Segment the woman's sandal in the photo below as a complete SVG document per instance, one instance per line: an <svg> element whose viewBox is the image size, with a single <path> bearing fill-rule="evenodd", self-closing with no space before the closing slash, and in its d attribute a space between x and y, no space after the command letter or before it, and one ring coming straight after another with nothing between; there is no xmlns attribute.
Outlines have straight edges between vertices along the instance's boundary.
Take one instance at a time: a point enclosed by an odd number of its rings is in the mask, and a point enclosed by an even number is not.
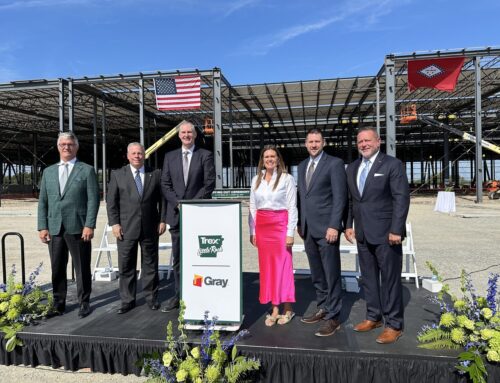
<svg viewBox="0 0 500 383"><path fill-rule="evenodd" d="M273 316L269 314L266 317L265 321L265 325L269 327L274 326L278 320L280 320L281 315L275 316Z"/></svg>
<svg viewBox="0 0 500 383"><path fill-rule="evenodd" d="M278 324L283 325L287 324L288 323L294 318L295 314L294 312L288 311L283 315L282 314L278 320Z"/></svg>

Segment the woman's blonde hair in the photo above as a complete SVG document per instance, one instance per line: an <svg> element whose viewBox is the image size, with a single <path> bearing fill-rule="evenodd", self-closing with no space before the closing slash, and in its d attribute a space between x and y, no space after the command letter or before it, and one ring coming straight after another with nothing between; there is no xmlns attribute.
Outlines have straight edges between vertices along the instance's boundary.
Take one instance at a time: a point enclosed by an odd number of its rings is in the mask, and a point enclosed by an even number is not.
<svg viewBox="0 0 500 383"><path fill-rule="evenodd" d="M254 190L257 190L262 180L262 171L265 170L264 161L264 153L269 150L273 150L276 154L278 159L277 167L276 172L277 170L277 177L273 187L273 191L275 190L279 183L281 175L287 173L285 167L284 161L282 156L277 147L273 145L265 145L261 151L258 165L257 170L257 174L258 176Z"/></svg>

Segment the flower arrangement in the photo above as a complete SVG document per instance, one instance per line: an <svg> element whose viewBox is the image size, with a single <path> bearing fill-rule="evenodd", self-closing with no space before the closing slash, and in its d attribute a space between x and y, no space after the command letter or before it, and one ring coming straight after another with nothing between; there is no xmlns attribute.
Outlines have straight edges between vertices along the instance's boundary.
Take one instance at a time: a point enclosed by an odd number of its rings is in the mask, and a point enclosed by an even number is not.
<svg viewBox="0 0 500 383"><path fill-rule="evenodd" d="M43 291L37 286L35 281L40 272L43 264L41 263L30 275L28 281L24 284L15 282L16 269L14 264L5 285L0 283L0 330L5 334L4 337L7 340L5 348L9 352L13 351L16 346L23 346L22 341L17 337L17 333L22 330L25 325L34 323L36 319L46 316L50 311L52 307L52 295Z"/></svg>
<svg viewBox="0 0 500 383"><path fill-rule="evenodd" d="M491 274L488 280L487 297L477 295L469 274L462 270L461 279L461 286L462 298L457 298L449 292L449 285L444 285L437 297L431 297L431 300L440 305L440 314L439 323L431 326L424 326L418 335L419 347L431 349L463 349L458 358L459 362L456 367L459 373L466 374L475 383L481 383L486 382L487 372L485 365L485 359L490 363L500 363L500 322L499 301L497 297L497 290L499 274ZM426 264L442 283L442 278L437 271L431 264Z"/></svg>
<svg viewBox="0 0 500 383"><path fill-rule="evenodd" d="M222 382L235 383L246 377L249 372L259 370L260 362L255 359L239 356L235 342L248 334L248 330L242 330L225 343L221 342L219 332L214 330L217 318L208 319L208 310L204 316L204 327L200 346L190 347L187 341L187 336L184 332L184 320L185 304L181 300L178 321L178 330L180 334L176 340L173 334L173 326L171 320L167 326L167 349L162 355L156 354L148 355L139 363L143 368L144 373L150 378L147 382L178 382L209 383Z"/></svg>

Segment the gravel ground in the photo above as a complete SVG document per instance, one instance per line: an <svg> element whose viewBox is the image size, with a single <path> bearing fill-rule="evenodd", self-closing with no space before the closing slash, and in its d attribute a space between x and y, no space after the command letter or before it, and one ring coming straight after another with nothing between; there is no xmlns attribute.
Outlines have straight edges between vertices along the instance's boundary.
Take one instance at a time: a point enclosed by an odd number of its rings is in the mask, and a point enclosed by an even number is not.
<svg viewBox="0 0 500 383"><path fill-rule="evenodd" d="M484 294L489 273L493 272L500 273L500 258L498 254L498 244L500 237L500 229L497 221L500 217L500 200L491 201L485 198L482 204L474 204L474 197L456 197L457 210L455 214L434 213L435 197L412 197L408 220L412 225L419 275L429 276L429 271L425 265L426 261L431 261L441 273L454 292L458 294L460 286L460 275L462 268L471 273L478 293ZM2 200L0 210L0 235L10 232L20 232L24 238L27 276L40 262L44 262L44 267L38 279L41 284L50 283L50 267L47 247L39 241L36 229L36 218L37 200ZM0 366L1 382L22 382L34 380L38 383L51 382L143 382L146 378L140 377L92 373L88 369L72 372L46 367ZM243 202L243 271L258 271L256 250L249 244L247 223L247 203ZM17 237L6 237L7 268L14 263L20 269L20 245ZM98 217L98 225L92 247L98 247L106 220L105 205L101 204ZM299 268L308 268L305 254L294 255L294 267ZM346 257L342 259L344 269L353 269L354 260ZM168 263L167 252L160 255L160 264ZM159 241L170 242L168 231ZM116 254L113 254L113 265L116 266ZM296 236L296 242L301 242L300 238ZM94 264L96 254L92 254Z"/></svg>

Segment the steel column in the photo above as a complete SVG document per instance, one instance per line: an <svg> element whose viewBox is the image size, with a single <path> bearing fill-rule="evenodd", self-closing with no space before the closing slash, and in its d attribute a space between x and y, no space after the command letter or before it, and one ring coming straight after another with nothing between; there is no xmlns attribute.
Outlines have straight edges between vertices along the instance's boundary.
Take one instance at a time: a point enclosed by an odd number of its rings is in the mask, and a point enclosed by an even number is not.
<svg viewBox="0 0 500 383"><path fill-rule="evenodd" d="M102 180L103 200L107 199L106 198L107 182L107 177L106 154L106 105L104 99L102 102Z"/></svg>
<svg viewBox="0 0 500 383"><path fill-rule="evenodd" d="M98 173L98 151L97 144L98 146L97 127L97 99L95 95L93 98L93 138L94 168L94 169L97 175Z"/></svg>
<svg viewBox="0 0 500 383"><path fill-rule="evenodd" d="M71 78L68 82L68 107L69 131L72 132L74 131L74 96L73 81Z"/></svg>
<svg viewBox="0 0 500 383"><path fill-rule="evenodd" d="M473 60L474 67L475 71L475 121L476 129L475 128L476 137L476 202L480 204L483 200L482 191L483 179L484 177L483 172L482 147L481 143L482 139L481 100L481 76L480 57L476 55Z"/></svg>
<svg viewBox="0 0 500 383"><path fill-rule="evenodd" d="M144 123L144 79L142 78L140 79L139 80L139 128L140 142L143 146L145 145L144 128L145 124Z"/></svg>
<svg viewBox="0 0 500 383"><path fill-rule="evenodd" d="M386 153L392 156L396 156L396 140L395 117L395 62L391 59L386 57L385 62L386 88Z"/></svg>
<svg viewBox="0 0 500 383"><path fill-rule="evenodd" d="M62 132L64 131L65 119L64 106L65 86L65 80L61 79L59 79L59 131Z"/></svg>
<svg viewBox="0 0 500 383"><path fill-rule="evenodd" d="M222 121L221 114L221 74L219 68L214 68L213 73L213 112L214 134L214 154L216 177L216 189L220 189L223 187L222 180L222 172L223 168L222 163Z"/></svg>

